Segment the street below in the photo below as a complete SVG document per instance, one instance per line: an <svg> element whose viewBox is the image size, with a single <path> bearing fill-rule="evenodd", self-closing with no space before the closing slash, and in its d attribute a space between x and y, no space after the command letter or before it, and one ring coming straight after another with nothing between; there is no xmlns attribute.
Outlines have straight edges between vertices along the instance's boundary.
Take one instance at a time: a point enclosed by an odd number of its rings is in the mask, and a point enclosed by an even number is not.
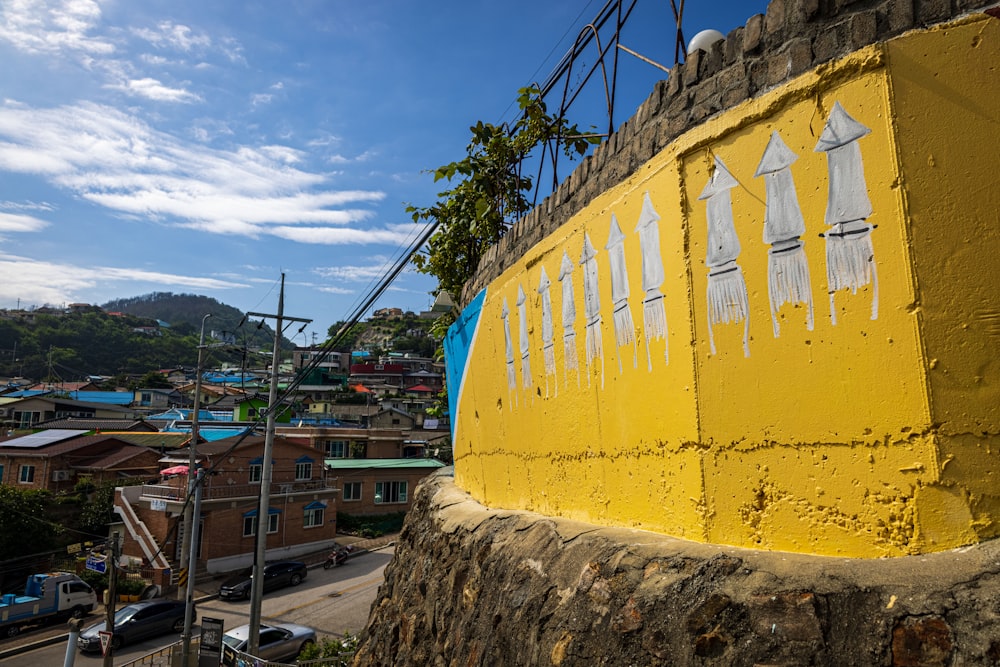
<svg viewBox="0 0 1000 667"><path fill-rule="evenodd" d="M281 589L264 595L261 608L261 622L291 622L315 628L319 641L326 637L340 639L346 634L357 634L366 626L371 605L383 580L383 571L393 556L393 547L389 547L356 555L343 566L325 570L321 567L311 567L307 577L299 586ZM13 639L0 639L0 662L6 667L38 667L42 665L62 665L66 654L66 641L31 649L17 655L10 655L10 649L35 643L48 638L66 635L66 624L59 624L48 628L34 631ZM201 621L205 617L223 620L224 631L250 622L250 601L230 601L210 599L196 605L198 621L193 630L195 637L200 633ZM115 665L124 664L180 640L179 636L168 634L121 648L114 660ZM100 653L82 653L74 647L75 665L94 667L104 664ZM84 628L104 620L99 610L84 619ZM214 593L218 584L207 583L198 587L198 596Z"/></svg>

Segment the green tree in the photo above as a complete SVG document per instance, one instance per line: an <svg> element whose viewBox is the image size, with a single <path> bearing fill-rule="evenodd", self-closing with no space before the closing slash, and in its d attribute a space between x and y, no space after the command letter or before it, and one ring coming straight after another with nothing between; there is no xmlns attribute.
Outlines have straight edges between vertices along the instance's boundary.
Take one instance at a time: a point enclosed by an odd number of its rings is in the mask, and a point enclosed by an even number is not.
<svg viewBox="0 0 1000 667"><path fill-rule="evenodd" d="M509 225L531 209L526 195L532 187L532 178L521 173L520 166L538 147L558 141L563 153L569 157L584 155L590 143L597 143L598 138L582 135L576 125L569 126L564 118L550 116L537 86L520 89L518 100L522 115L512 126L487 124L481 121L471 128L472 136L464 159L440 167L433 171L435 183L443 178L455 183L453 187L438 194L438 201L429 207L407 206L415 222L428 221L438 223L438 229L431 237L424 252L413 257L419 271L435 276L441 289L456 296L476 269L482 254L502 237Z"/></svg>
<svg viewBox="0 0 1000 667"><path fill-rule="evenodd" d="M8 485L0 485L0 561L21 557L29 553L36 553L52 549L57 543L57 538L62 532L62 528L49 520L49 492L42 490L19 489Z"/></svg>

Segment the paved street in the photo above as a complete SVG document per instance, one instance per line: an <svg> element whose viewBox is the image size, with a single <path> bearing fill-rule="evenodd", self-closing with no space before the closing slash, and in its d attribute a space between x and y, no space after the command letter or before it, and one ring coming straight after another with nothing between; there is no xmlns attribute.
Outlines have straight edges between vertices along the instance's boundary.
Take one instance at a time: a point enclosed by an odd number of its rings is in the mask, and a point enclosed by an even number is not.
<svg viewBox="0 0 1000 667"><path fill-rule="evenodd" d="M383 570L392 557L393 549L389 547L354 556L344 566L327 570L317 567L311 568L305 581L297 587L278 590L264 596L261 610L262 622L279 621L299 623L315 628L319 637L339 637L346 633L356 634L366 626L370 607L383 580ZM44 630L32 632L12 640L0 640L0 661L6 667L38 667L42 665L62 665L66 654L66 642L63 638L56 643L32 649L17 655L9 655L10 649L19 646L30 645L46 638L65 637L65 625L59 625ZM251 603L244 601L234 602L212 599L197 604L198 619L206 617L223 619L225 629L248 623ZM123 647L114 662L120 665L176 641L179 637L167 635L159 638ZM95 667L104 663L100 654L83 654L74 649L76 666ZM216 592L213 584L206 584L198 589L199 596ZM84 628L103 619L99 614L93 614L84 622ZM193 629L196 636L200 631L200 624Z"/></svg>

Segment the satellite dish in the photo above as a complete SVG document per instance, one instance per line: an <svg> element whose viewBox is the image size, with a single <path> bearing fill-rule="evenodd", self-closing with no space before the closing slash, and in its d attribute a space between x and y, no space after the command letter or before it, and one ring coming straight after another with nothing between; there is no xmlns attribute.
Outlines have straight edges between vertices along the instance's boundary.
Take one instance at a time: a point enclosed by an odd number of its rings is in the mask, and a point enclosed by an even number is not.
<svg viewBox="0 0 1000 667"><path fill-rule="evenodd" d="M688 46L687 53L689 55L698 50L709 52L714 43L724 40L725 36L719 31L712 29L708 29L697 33L690 41Z"/></svg>

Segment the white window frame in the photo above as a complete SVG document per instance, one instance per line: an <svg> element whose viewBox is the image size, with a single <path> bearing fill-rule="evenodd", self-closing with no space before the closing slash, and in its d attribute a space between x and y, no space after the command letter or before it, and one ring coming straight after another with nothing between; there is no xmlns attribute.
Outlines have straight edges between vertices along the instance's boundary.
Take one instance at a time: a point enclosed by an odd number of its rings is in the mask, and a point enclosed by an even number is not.
<svg viewBox="0 0 1000 667"><path fill-rule="evenodd" d="M262 481L263 463L256 464L252 463L249 466L248 478L250 484L260 484Z"/></svg>
<svg viewBox="0 0 1000 667"><path fill-rule="evenodd" d="M405 481L379 481L375 483L375 504L406 504L408 497L408 483ZM386 499L390 497L393 499Z"/></svg>
<svg viewBox="0 0 1000 667"><path fill-rule="evenodd" d="M325 521L325 508L319 507L304 510L303 525L305 529L315 528L323 526Z"/></svg>
<svg viewBox="0 0 1000 667"><path fill-rule="evenodd" d="M304 481L312 479L312 470L313 464L311 461L297 462L295 468L295 481Z"/></svg>
<svg viewBox="0 0 1000 667"><path fill-rule="evenodd" d="M343 502L356 502L361 500L362 498L363 483L359 481L353 482L344 482L342 489ZM348 488L351 488L352 492L349 497ZM353 489L356 489L356 495L353 491Z"/></svg>
<svg viewBox="0 0 1000 667"><path fill-rule="evenodd" d="M347 454L349 451L349 442L342 440L327 440L325 443L325 450L326 458L347 458ZM336 446L339 450L339 454L335 453L334 449Z"/></svg>
<svg viewBox="0 0 1000 667"><path fill-rule="evenodd" d="M20 466L18 481L22 484L34 484L35 466L25 464Z"/></svg>
<svg viewBox="0 0 1000 667"><path fill-rule="evenodd" d="M250 537L255 536L257 516L255 515L242 517L244 521L243 528L243 537ZM274 513L268 512L268 519L267 534L273 534L278 532L279 524L279 519L280 513L276 512ZM250 533L247 532L247 520L250 519Z"/></svg>

